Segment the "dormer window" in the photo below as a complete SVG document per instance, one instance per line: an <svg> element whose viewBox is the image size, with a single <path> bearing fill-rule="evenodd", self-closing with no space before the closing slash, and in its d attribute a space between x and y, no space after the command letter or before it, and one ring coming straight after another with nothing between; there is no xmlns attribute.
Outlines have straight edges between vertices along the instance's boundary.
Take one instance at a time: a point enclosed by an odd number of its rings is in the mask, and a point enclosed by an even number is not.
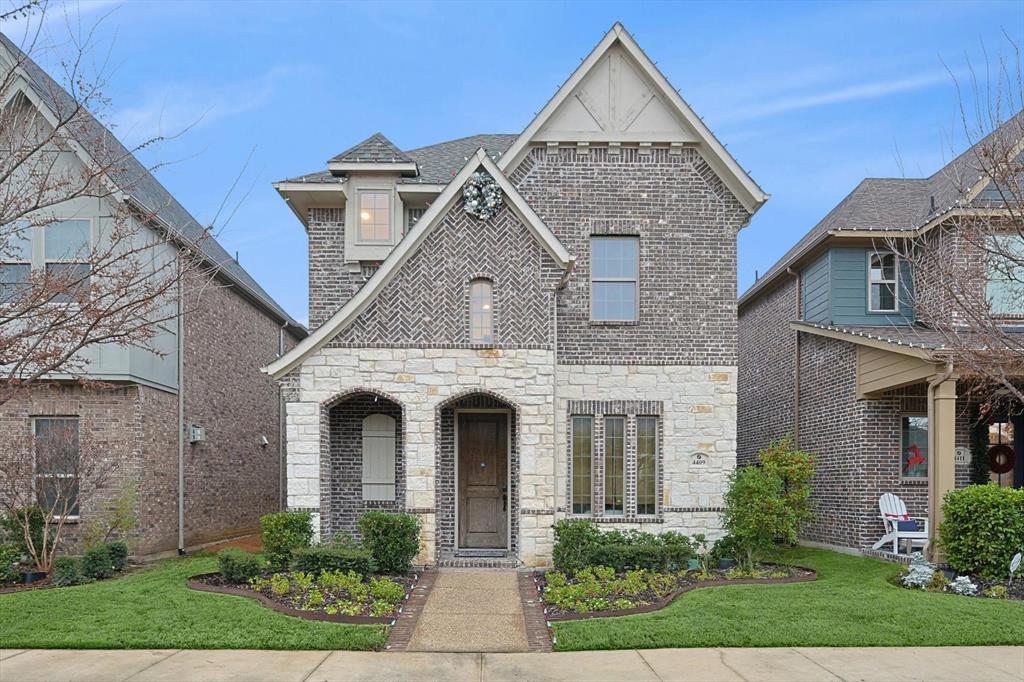
<svg viewBox="0 0 1024 682"><path fill-rule="evenodd" d="M358 214L359 226L358 234L360 242L391 242L391 193L381 191L360 191L359 196L359 210Z"/></svg>
<svg viewBox="0 0 1024 682"><path fill-rule="evenodd" d="M869 254L869 269L868 276L869 298L869 312L896 312L898 308L898 298L897 294L898 280L898 263L896 255L890 252L875 252Z"/></svg>
<svg viewBox="0 0 1024 682"><path fill-rule="evenodd" d="M494 342L493 308L493 286L491 281L486 279L475 279L470 284L470 342L477 344L490 344Z"/></svg>

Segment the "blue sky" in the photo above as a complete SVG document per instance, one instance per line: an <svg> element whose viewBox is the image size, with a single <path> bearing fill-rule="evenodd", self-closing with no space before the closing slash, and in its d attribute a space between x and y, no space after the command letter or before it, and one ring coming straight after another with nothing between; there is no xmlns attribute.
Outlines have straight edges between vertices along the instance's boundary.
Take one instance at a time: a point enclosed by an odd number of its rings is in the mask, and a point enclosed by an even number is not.
<svg viewBox="0 0 1024 682"><path fill-rule="evenodd" d="M865 176L929 176L962 147L957 98L948 69L963 77L969 66L1010 47L1004 32L1019 42L1024 36L1024 2L719 3L320 3L192 2L141 3L81 2L70 9L87 26L101 19L94 42L106 74L111 105L104 117L128 143L155 134L186 133L148 153L145 162L170 162L157 176L201 222L212 221L239 173L242 177L218 220L218 238L280 303L299 320L306 320L306 240L301 225L271 187L272 181L322 169L328 158L379 130L404 149L471 134L521 131L609 27L619 19L739 161L772 197L739 237L739 290L744 290ZM47 28L54 40L66 40L67 25L52 12ZM3 27L17 41L18 24Z"/></svg>

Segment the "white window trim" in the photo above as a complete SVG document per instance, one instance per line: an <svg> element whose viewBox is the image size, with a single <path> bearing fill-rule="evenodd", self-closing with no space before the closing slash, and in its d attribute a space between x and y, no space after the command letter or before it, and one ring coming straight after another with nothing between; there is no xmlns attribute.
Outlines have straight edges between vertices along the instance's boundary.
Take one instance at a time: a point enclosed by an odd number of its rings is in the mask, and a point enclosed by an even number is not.
<svg viewBox="0 0 1024 682"><path fill-rule="evenodd" d="M866 275L867 285L867 309L869 313L898 313L900 309L900 261L898 256L895 252L889 251L879 251L869 250L867 254L867 271ZM881 256L892 255L894 263L894 279L890 280L885 279L875 281L871 279L872 263L872 257L877 256ZM890 309L877 309L872 306L872 286L877 284L880 285L892 284L894 293L894 308Z"/></svg>
<svg viewBox="0 0 1024 682"><path fill-rule="evenodd" d="M903 419L907 417L929 417L928 413L917 410L900 411L900 441L899 464L900 474L899 478L901 483L921 483L926 482L930 479L931 465L931 452L928 453L928 458L926 462L927 468L925 476L907 476L904 471L903 460L904 447L903 438ZM930 418L928 421L928 430L930 431L932 427Z"/></svg>
<svg viewBox="0 0 1024 682"><path fill-rule="evenodd" d="M77 415L37 415L30 418L33 439L37 438L37 420L53 420L57 419L70 420L74 420L78 428L80 439L81 433L80 417ZM35 448L33 445L33 486L37 492L39 478L80 478L72 474L39 474ZM71 514L64 516L54 514L53 519L62 519L66 522L72 522L79 521L81 517L81 506L79 501L79 514ZM79 458L81 455L81 447L79 441ZM79 487L79 497L81 494L81 488ZM82 485L79 479L79 486Z"/></svg>
<svg viewBox="0 0 1024 682"><path fill-rule="evenodd" d="M605 517L616 518L627 516L627 483L628 459L628 415L604 415L602 433L605 442L602 449L603 469L603 478L604 482L601 514ZM609 513L608 506L608 488L607 484L609 467L609 461L607 443L607 425L609 420L621 420L623 425L622 438L622 490L621 494L622 504L622 510Z"/></svg>
<svg viewBox="0 0 1024 682"><path fill-rule="evenodd" d="M640 237L636 235L590 235L589 239L590 255L590 263L589 316L591 322L602 323L634 323L639 320L640 290ZM635 278L619 278L607 277L595 278L593 265L594 257L593 243L598 240L614 240L632 240L636 242L636 249ZM634 314L633 318L617 319L597 319L594 315L594 282L626 282L634 284Z"/></svg>
<svg viewBox="0 0 1024 682"><path fill-rule="evenodd" d="M570 415L570 451L569 456L572 473L569 478L569 515L581 518L591 518L595 515L594 490L594 431L595 415L579 414ZM575 439L575 423L576 419L586 419L590 421L590 458L591 464L589 477L590 481L589 512L578 512L574 511L575 499L575 455L574 451Z"/></svg>
<svg viewBox="0 0 1024 682"><path fill-rule="evenodd" d="M374 246L395 244L395 210L396 204L393 187L384 187L364 186L357 189L355 199L355 244L360 245ZM388 199L388 235L384 240L377 239L371 240L362 238L362 226L360 214L362 197L366 194L385 194Z"/></svg>
<svg viewBox="0 0 1024 682"><path fill-rule="evenodd" d="M660 516L661 510L660 490L658 485L660 473L660 454L661 418L656 415L636 415L637 426L636 430L637 436L636 448L637 462L636 487L636 513L639 518L656 518ZM639 461L640 457L639 448L639 428L638 424L641 419L649 419L654 421L655 430L654 435L654 504L654 513L640 513L639 508Z"/></svg>

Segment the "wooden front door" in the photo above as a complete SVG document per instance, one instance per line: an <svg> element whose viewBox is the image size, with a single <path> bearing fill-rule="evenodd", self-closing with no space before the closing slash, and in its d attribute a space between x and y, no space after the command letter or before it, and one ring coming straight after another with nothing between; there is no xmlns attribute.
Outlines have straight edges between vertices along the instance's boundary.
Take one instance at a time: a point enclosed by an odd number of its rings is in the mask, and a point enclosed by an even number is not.
<svg viewBox="0 0 1024 682"><path fill-rule="evenodd" d="M508 481L507 462L508 434L508 416L504 413L458 413L458 547L488 549L507 548Z"/></svg>

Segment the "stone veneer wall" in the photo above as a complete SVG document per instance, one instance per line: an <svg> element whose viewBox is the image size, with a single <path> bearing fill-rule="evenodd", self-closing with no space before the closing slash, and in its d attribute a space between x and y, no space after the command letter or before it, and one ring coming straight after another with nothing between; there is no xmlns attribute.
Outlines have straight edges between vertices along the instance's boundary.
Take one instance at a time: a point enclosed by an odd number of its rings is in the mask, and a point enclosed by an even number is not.
<svg viewBox="0 0 1024 682"><path fill-rule="evenodd" d="M794 397L797 333L789 327L790 321L798 318L797 303L797 286L795 277L786 277L782 283L743 307L739 312L738 341L739 363L738 369L737 454L738 463L742 465L754 463L758 452L774 440L794 432Z"/></svg>

